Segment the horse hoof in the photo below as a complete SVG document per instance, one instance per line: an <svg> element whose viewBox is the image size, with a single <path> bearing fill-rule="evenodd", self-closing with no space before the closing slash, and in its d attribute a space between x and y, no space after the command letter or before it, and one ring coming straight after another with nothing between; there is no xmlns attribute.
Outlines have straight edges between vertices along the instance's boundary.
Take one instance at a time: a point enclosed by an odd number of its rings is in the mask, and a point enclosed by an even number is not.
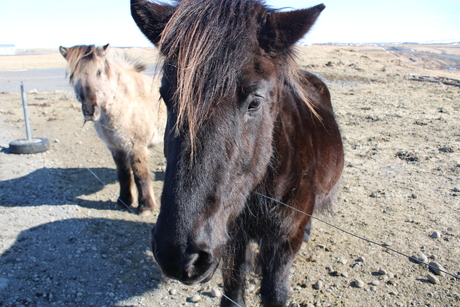
<svg viewBox="0 0 460 307"><path fill-rule="evenodd" d="M152 209L140 209L139 212L139 216L144 217L145 217L149 216L153 214Z"/></svg>

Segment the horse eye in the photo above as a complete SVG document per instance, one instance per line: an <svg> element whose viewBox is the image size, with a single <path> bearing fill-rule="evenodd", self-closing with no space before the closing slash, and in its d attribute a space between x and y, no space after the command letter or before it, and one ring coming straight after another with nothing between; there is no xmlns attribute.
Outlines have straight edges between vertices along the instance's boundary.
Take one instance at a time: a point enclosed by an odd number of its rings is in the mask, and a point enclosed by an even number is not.
<svg viewBox="0 0 460 307"><path fill-rule="evenodd" d="M259 99L255 99L253 100L252 100L248 107L248 111L254 111L259 109L261 104L261 100Z"/></svg>
<svg viewBox="0 0 460 307"><path fill-rule="evenodd" d="M102 72L103 71L99 70L97 72L97 76L101 76Z"/></svg>

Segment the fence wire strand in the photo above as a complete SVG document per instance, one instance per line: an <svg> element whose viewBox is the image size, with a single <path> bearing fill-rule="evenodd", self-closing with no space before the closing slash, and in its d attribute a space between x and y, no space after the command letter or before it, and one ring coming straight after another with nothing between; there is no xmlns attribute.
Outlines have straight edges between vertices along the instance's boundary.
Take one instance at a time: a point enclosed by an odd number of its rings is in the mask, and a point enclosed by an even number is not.
<svg viewBox="0 0 460 307"><path fill-rule="evenodd" d="M424 265L433 270L441 271L442 272L455 278L456 279L460 279L460 276L451 273L442 269L433 266L428 263L419 261L408 255L392 248L384 244L379 243L364 237L358 235L346 230L332 224L324 220L304 212L295 208L275 199L260 193L256 192L255 194L259 195L284 206L304 215L308 216L338 230L356 238L381 247L400 255L408 258L408 259Z"/></svg>
<svg viewBox="0 0 460 307"><path fill-rule="evenodd" d="M75 158L83 167L85 169L104 187L108 184L102 180L96 173L89 168L83 165L85 165L85 164L82 159L78 157L74 151L67 145L64 143L62 143L66 148ZM109 188L110 193L116 198L118 203L118 201L132 213L136 215L138 215L133 209L132 207L128 205L121 199L116 195L118 194L114 192L113 189Z"/></svg>

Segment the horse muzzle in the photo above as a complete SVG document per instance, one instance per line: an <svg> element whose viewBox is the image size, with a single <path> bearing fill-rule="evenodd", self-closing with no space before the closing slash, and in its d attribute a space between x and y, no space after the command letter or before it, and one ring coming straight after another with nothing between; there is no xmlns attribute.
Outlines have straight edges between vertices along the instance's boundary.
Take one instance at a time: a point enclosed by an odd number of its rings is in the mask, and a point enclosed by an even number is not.
<svg viewBox="0 0 460 307"><path fill-rule="evenodd" d="M82 110L85 122L86 121L90 121L97 122L100 118L101 112L100 108L96 105L90 104L82 104Z"/></svg>
<svg viewBox="0 0 460 307"><path fill-rule="evenodd" d="M219 257L215 257L210 247L205 244L191 244L183 245L179 244L175 245L172 240L155 233L155 229L152 229L152 251L157 262L165 275L169 277L177 280L187 285L207 282L212 278L219 263Z"/></svg>

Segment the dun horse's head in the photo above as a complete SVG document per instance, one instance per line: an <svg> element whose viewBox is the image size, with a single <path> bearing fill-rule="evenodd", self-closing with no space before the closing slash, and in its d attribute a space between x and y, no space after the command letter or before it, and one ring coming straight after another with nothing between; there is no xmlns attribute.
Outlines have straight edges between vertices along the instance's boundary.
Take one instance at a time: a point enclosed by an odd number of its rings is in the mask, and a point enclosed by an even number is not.
<svg viewBox="0 0 460 307"><path fill-rule="evenodd" d="M310 9L287 12L275 12L256 1L223 0L219 1L181 1L179 6L158 4L143 0L131 0L132 16L141 30L159 49L164 58L162 85L160 91L168 109L168 119L165 133L165 151L167 166L161 202L161 210L153 234L152 245L155 258L166 274L187 284L206 281L211 278L218 264L229 236L229 228L242 211L249 196L264 179L274 152L273 143L280 97L285 94L282 90L285 86L294 87L300 78L288 67L293 65L292 47L310 28L324 7L320 5Z"/></svg>
<svg viewBox="0 0 460 307"><path fill-rule="evenodd" d="M74 90L77 98L82 104L82 109L85 121L99 121L102 112L101 108L104 108L107 98L107 93L111 91L112 85L110 81L110 67L107 62L106 57L109 47L108 43L107 45L98 47L91 45L81 45L68 48L60 46L59 50L68 63L67 75L69 76L70 83L74 86Z"/></svg>

